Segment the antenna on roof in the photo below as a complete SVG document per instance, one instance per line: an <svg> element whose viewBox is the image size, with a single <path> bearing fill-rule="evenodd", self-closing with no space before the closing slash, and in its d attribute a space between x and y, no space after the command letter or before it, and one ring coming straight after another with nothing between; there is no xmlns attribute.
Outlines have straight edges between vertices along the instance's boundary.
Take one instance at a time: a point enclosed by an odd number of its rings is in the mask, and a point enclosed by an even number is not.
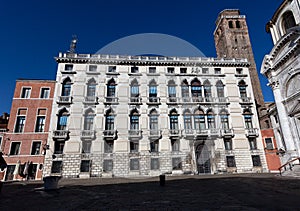
<svg viewBox="0 0 300 211"><path fill-rule="evenodd" d="M76 35L73 35L72 38L70 45L70 49L69 49L68 53L75 53L76 51L76 45L78 40Z"/></svg>

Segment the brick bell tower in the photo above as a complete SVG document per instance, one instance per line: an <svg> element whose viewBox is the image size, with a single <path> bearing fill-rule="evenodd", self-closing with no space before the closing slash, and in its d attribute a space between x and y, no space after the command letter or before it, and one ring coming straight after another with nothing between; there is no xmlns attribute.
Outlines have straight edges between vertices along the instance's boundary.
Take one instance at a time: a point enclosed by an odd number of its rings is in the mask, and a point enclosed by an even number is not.
<svg viewBox="0 0 300 211"><path fill-rule="evenodd" d="M260 119L260 124L261 128L268 128L269 121L266 112L264 100L257 71L253 53L247 26L246 19L245 15L240 15L240 11L237 9L226 9L219 13L218 17L216 21L216 28L214 32L214 37L217 55L218 58L246 58L250 64L249 71L256 104L258 110L258 114Z"/></svg>

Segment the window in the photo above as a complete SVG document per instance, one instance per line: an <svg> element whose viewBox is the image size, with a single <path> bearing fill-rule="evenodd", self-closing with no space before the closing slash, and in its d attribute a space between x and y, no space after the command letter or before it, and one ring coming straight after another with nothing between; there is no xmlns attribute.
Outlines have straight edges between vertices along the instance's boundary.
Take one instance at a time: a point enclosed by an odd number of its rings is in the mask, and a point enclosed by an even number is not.
<svg viewBox="0 0 300 211"><path fill-rule="evenodd" d="M176 85L174 81L169 81L168 86L168 92L169 100L172 102L176 102Z"/></svg>
<svg viewBox="0 0 300 211"><path fill-rule="evenodd" d="M236 167L235 158L234 156L226 156L227 166L228 167Z"/></svg>
<svg viewBox="0 0 300 211"><path fill-rule="evenodd" d="M190 112L191 111L186 110L188 111L185 111L183 115L184 121L184 126L186 133L191 133L192 131L192 116Z"/></svg>
<svg viewBox="0 0 300 211"><path fill-rule="evenodd" d="M87 154L91 152L91 148L92 142L90 141L86 141L86 140L82 142L82 153L86 153Z"/></svg>
<svg viewBox="0 0 300 211"><path fill-rule="evenodd" d="M252 114L249 110L245 110L243 114L244 116L245 126L247 129L251 129L253 128L252 119Z"/></svg>
<svg viewBox="0 0 300 211"><path fill-rule="evenodd" d="M216 85L217 91L217 95L220 101L220 97L221 99L224 98L225 94L224 96L224 83L223 85L222 81L217 81Z"/></svg>
<svg viewBox="0 0 300 211"><path fill-rule="evenodd" d="M92 79L88 81L87 88L87 97L92 97L96 96L96 81L93 79Z"/></svg>
<svg viewBox="0 0 300 211"><path fill-rule="evenodd" d="M157 158L151 158L151 170L159 170L159 159Z"/></svg>
<svg viewBox="0 0 300 211"><path fill-rule="evenodd" d="M61 173L62 167L62 161L54 161L52 162L51 173Z"/></svg>
<svg viewBox="0 0 300 211"><path fill-rule="evenodd" d="M181 170L182 168L182 164L180 156L179 158L172 158L172 166L173 168L171 169L176 170Z"/></svg>
<svg viewBox="0 0 300 211"><path fill-rule="evenodd" d="M156 110L152 110L150 113L149 118L150 134L153 133L153 134L157 134L158 130L158 116L159 116Z"/></svg>
<svg viewBox="0 0 300 211"><path fill-rule="evenodd" d="M139 170L139 159L130 159L130 170Z"/></svg>
<svg viewBox="0 0 300 211"><path fill-rule="evenodd" d="M149 73L151 74L155 74L156 72L156 67L149 67Z"/></svg>
<svg viewBox="0 0 300 211"><path fill-rule="evenodd" d="M150 145L150 151L153 152L158 152L159 150L159 144L158 140L151 142Z"/></svg>
<svg viewBox="0 0 300 211"><path fill-rule="evenodd" d="M139 71L139 67L134 66L132 67L131 68L131 73L138 73Z"/></svg>
<svg viewBox="0 0 300 211"><path fill-rule="evenodd" d="M176 73L175 72L175 68L173 67L168 67L167 69L167 73L172 74Z"/></svg>
<svg viewBox="0 0 300 211"><path fill-rule="evenodd" d="M208 102L212 102L212 99L211 86L210 82L207 80L204 82L204 93L205 101Z"/></svg>
<svg viewBox="0 0 300 211"><path fill-rule="evenodd" d="M68 113L66 109L64 109L60 111L58 115L57 130L65 130L67 129Z"/></svg>
<svg viewBox="0 0 300 211"><path fill-rule="evenodd" d="M41 88L40 98L44 99L48 99L50 96L50 88Z"/></svg>
<svg viewBox="0 0 300 211"><path fill-rule="evenodd" d="M231 21L228 22L229 28L233 28L233 22Z"/></svg>
<svg viewBox="0 0 300 211"><path fill-rule="evenodd" d="M84 130L93 130L93 124L95 115L93 111L91 110L90 110L86 112L84 118Z"/></svg>
<svg viewBox="0 0 300 211"><path fill-rule="evenodd" d="M212 111L208 111L207 116L207 121L209 130L210 129L214 129L215 127L215 116L213 112Z"/></svg>
<svg viewBox="0 0 300 211"><path fill-rule="evenodd" d="M295 18L294 17L292 12L291 11L287 11L287 12L283 14L282 18L283 20L282 19L282 24L284 31L284 33L287 33L287 30L295 26L296 26Z"/></svg>
<svg viewBox="0 0 300 211"><path fill-rule="evenodd" d="M103 171L106 172L111 172L113 169L113 160L104 160L103 165Z"/></svg>
<svg viewBox="0 0 300 211"><path fill-rule="evenodd" d="M32 145L31 151L31 155L39 155L40 153L41 146L41 142L33 142Z"/></svg>
<svg viewBox="0 0 300 211"><path fill-rule="evenodd" d="M157 86L155 81L152 81L149 85L149 101L152 102L157 102Z"/></svg>
<svg viewBox="0 0 300 211"><path fill-rule="evenodd" d="M209 69L207 68L202 68L202 74L208 74L209 73Z"/></svg>
<svg viewBox="0 0 300 211"><path fill-rule="evenodd" d="M172 151L174 152L178 152L180 149L180 141L178 140L171 140Z"/></svg>
<svg viewBox="0 0 300 211"><path fill-rule="evenodd" d="M187 68L180 68L180 74L186 74L187 72Z"/></svg>
<svg viewBox="0 0 300 211"><path fill-rule="evenodd" d="M23 88L22 89L21 98L30 98L31 90L31 88L25 88L27 87Z"/></svg>
<svg viewBox="0 0 300 211"><path fill-rule="evenodd" d="M200 81L198 79L194 79L191 83L191 91L193 102L200 102L202 101L201 96L202 98L202 90Z"/></svg>
<svg viewBox="0 0 300 211"><path fill-rule="evenodd" d="M261 163L260 156L258 155L252 155L252 159L253 165L254 167L258 167L262 166Z"/></svg>
<svg viewBox="0 0 300 211"><path fill-rule="evenodd" d="M225 150L232 150L232 139L230 138L224 138L224 142Z"/></svg>
<svg viewBox="0 0 300 211"><path fill-rule="evenodd" d="M131 140L130 145L130 152L135 153L133 152L138 152L139 148L139 144L136 142L132 142Z"/></svg>
<svg viewBox="0 0 300 211"><path fill-rule="evenodd" d="M18 111L18 115L16 121L15 128L14 132L17 133L22 133L24 130L25 123L27 110L25 109L19 109Z"/></svg>
<svg viewBox="0 0 300 211"><path fill-rule="evenodd" d="M114 129L114 117L115 117L110 109L109 111L107 111L105 119L105 130L109 131L113 131Z"/></svg>
<svg viewBox="0 0 300 211"><path fill-rule="evenodd" d="M256 138L248 138L249 143L250 147L250 150L256 150L257 148L257 143Z"/></svg>
<svg viewBox="0 0 300 211"><path fill-rule="evenodd" d="M133 110L130 115L130 130L138 131L139 129L139 114L137 110Z"/></svg>
<svg viewBox="0 0 300 211"><path fill-rule="evenodd" d="M64 141L55 141L54 144L54 154L63 154L64 147L65 143Z"/></svg>
<svg viewBox="0 0 300 211"><path fill-rule="evenodd" d="M240 81L242 82L239 82L238 86L239 86L240 97L245 100L246 100L247 96L247 94L246 87L247 87L245 82L244 81Z"/></svg>
<svg viewBox="0 0 300 211"><path fill-rule="evenodd" d="M65 67L65 71L72 71L73 69L73 64L66 64Z"/></svg>
<svg viewBox="0 0 300 211"><path fill-rule="evenodd" d="M112 153L113 152L113 148L114 144L113 140L105 140L104 143L104 153Z"/></svg>
<svg viewBox="0 0 300 211"><path fill-rule="evenodd" d="M236 68L236 74L243 74L243 69L241 68Z"/></svg>
<svg viewBox="0 0 300 211"><path fill-rule="evenodd" d="M138 83L136 79L135 79L131 82L130 91L131 102L137 102L139 101L138 96L139 98L139 87Z"/></svg>
<svg viewBox="0 0 300 211"><path fill-rule="evenodd" d="M91 164L90 160L81 160L80 171L81 172L90 172L90 164Z"/></svg>
<svg viewBox="0 0 300 211"><path fill-rule="evenodd" d="M112 79L108 82L107 87L107 97L109 98L113 98L115 97L115 93L116 85L114 79Z"/></svg>
<svg viewBox="0 0 300 211"><path fill-rule="evenodd" d="M187 81L185 80L184 80L181 85L181 89L183 101L185 102L189 100L189 86Z"/></svg>
<svg viewBox="0 0 300 211"><path fill-rule="evenodd" d="M45 121L46 109L38 109L37 119L36 121L35 132L44 132L45 130Z"/></svg>
<svg viewBox="0 0 300 211"><path fill-rule="evenodd" d="M273 145L272 138L265 138L266 148L266 149L270 150L274 149Z"/></svg>
<svg viewBox="0 0 300 211"><path fill-rule="evenodd" d="M108 72L111 73L115 73L116 71L116 66L109 66L108 68Z"/></svg>
<svg viewBox="0 0 300 211"><path fill-rule="evenodd" d="M66 96L64 97L69 96L71 95L71 82L70 78L68 78L64 80L62 84L62 91L61 96Z"/></svg>
<svg viewBox="0 0 300 211"><path fill-rule="evenodd" d="M236 21L236 28L241 28L240 22L238 21Z"/></svg>
<svg viewBox="0 0 300 211"><path fill-rule="evenodd" d="M227 130L225 129L229 129L229 125L228 116L229 116L227 112L225 111L221 111L220 115L221 121L221 128Z"/></svg>
<svg viewBox="0 0 300 211"><path fill-rule="evenodd" d="M12 142L11 144L10 155L19 155L20 151L20 148L21 142Z"/></svg>
<svg viewBox="0 0 300 211"><path fill-rule="evenodd" d="M221 68L216 68L214 69L215 73L216 74L221 74Z"/></svg>
<svg viewBox="0 0 300 211"><path fill-rule="evenodd" d="M206 128L205 125L205 120L204 113L203 111L198 109L198 110L195 111L194 116L194 125L196 130L200 131L205 129Z"/></svg>
<svg viewBox="0 0 300 211"><path fill-rule="evenodd" d="M96 72L97 70L97 66L95 65L90 65L89 67L89 71L92 72Z"/></svg>
<svg viewBox="0 0 300 211"><path fill-rule="evenodd" d="M170 119L170 129L172 134L177 134L178 132L178 115L176 111L177 110L172 110L170 113L169 117Z"/></svg>

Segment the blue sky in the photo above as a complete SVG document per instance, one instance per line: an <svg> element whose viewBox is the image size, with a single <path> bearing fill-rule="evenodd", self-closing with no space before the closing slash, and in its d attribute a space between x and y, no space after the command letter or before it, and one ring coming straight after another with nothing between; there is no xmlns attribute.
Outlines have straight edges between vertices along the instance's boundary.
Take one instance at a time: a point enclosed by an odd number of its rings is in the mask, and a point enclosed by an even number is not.
<svg viewBox="0 0 300 211"><path fill-rule="evenodd" d="M60 52L64 52L68 50L72 35L76 34L78 38L77 53L94 53L109 43L123 37L140 33L162 33L178 37L187 41L197 47L208 57L216 57L213 35L215 27L215 21L219 12L227 8L241 9L241 13L246 15L256 62L259 71L262 59L272 48L271 36L265 32L265 26L283 0L212 0L208 1L192 0L146 0L116 0L106 1L100 0L70 1L56 0L46 1L30 0L24 1L18 0L2 1L0 9L0 25L2 29L0 35L0 43L1 49L0 53L1 67L0 112L10 112L10 106L14 90L15 80L19 78L40 79L55 79L56 69L56 64L53 58ZM265 100L269 101L273 100L272 91L266 86L267 82L261 75L261 83Z"/></svg>

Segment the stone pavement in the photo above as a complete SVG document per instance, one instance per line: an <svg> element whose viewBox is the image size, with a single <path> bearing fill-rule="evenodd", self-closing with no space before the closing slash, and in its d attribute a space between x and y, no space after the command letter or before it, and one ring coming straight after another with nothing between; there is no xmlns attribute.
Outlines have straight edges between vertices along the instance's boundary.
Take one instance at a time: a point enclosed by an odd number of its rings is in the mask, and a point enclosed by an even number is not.
<svg viewBox="0 0 300 211"><path fill-rule="evenodd" d="M0 210L112 210L300 210L300 179L288 177L282 177L271 174L247 174L237 175L195 176L166 176L166 183L164 187L160 187L158 177L152 178L138 178L134 179L118 178L67 179L64 179L59 182L60 189L47 192L43 191L43 181L36 181L5 183L0 198Z"/></svg>

